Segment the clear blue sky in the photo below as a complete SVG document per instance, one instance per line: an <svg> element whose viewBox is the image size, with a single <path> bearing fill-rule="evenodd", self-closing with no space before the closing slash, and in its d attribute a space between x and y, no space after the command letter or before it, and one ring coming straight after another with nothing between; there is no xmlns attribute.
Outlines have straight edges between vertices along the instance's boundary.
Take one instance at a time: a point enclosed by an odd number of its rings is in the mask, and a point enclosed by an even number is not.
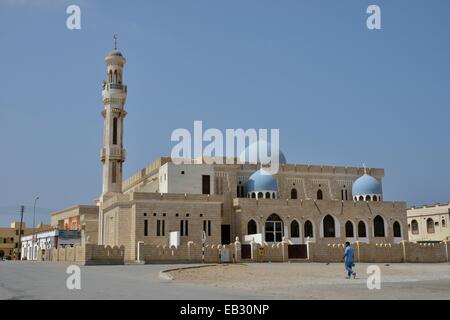
<svg viewBox="0 0 450 320"><path fill-rule="evenodd" d="M119 34L119 46L127 59L124 80L129 87L125 139L126 155L125 178L161 155L169 155L171 150L170 133L177 128L192 128L194 120L202 120L207 128L279 128L282 148L289 162L312 164L383 167L386 174L383 186L386 200L406 200L408 205L450 201L450 159L450 1L314 0L271 1L265 0L102 1L0 0L0 167L0 224L9 223L21 203L31 207L35 193L41 196L38 206L39 220L45 220L48 211L79 203L88 204L101 192L101 167L99 152L102 143L101 82L105 77L104 57L112 48L112 33ZM71 4L79 4L82 11L82 30L72 32L66 28L66 7ZM382 11L382 31L369 31L366 27L366 9L369 4L378 4Z"/></svg>

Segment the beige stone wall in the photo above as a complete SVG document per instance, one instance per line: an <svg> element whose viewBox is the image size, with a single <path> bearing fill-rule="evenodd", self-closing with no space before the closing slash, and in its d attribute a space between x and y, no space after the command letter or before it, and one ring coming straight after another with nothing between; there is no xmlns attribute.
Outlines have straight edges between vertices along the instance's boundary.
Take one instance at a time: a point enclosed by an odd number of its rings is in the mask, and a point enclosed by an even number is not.
<svg viewBox="0 0 450 320"><path fill-rule="evenodd" d="M190 241L201 242L201 238L203 231L203 222L211 221L211 235L206 238L206 243L215 243L217 244L221 242L221 203L215 198L204 196L196 196L190 195L185 198L184 195L157 195L157 197L141 194L135 194L134 199L141 199L133 207L136 221L135 228L135 243L141 241L146 244L163 245L168 245L170 231L180 231L180 221L188 221L188 235L180 236L180 243L185 244ZM164 220L164 235L157 236L157 222L159 219L161 228ZM144 233L144 221L147 221L148 232L146 237Z"/></svg>
<svg viewBox="0 0 450 320"><path fill-rule="evenodd" d="M202 245L191 241L181 245L177 248L173 246L171 247L163 245L150 245L140 244L140 260L146 263L165 263L170 262L174 263L187 262L191 263L195 262L197 263L203 261L202 252ZM224 262L240 262L240 243L236 242L229 245L205 244L204 263L217 263L221 262L221 255L224 251L228 251L229 260Z"/></svg>
<svg viewBox="0 0 450 320"><path fill-rule="evenodd" d="M248 223L252 218L257 223L258 233L263 233L265 222L269 216L275 213L283 220L283 224L288 227L286 238L290 238L290 225L294 219L300 224L301 243L306 243L307 239L303 236L304 232L304 225L308 219L313 225L314 233L314 241L318 242L333 243L342 243L348 240L352 242L358 240L358 232L357 228L360 221L365 224L367 237L361 240L376 243L382 242L391 243L402 241L393 237L393 223L396 221L400 223L402 232L403 239L407 239L406 206L404 202L372 202L334 201L324 200L320 201L306 200L277 200L235 199L234 203L236 214L240 219L240 229L237 234L241 240L247 233L247 227ZM326 215L330 215L335 219L336 234L336 238L323 238L323 220ZM382 217L384 221L386 237L382 238L378 237L374 237L373 224L373 219L378 215ZM351 239L347 239L345 231L345 225L347 221L352 222L355 237Z"/></svg>
<svg viewBox="0 0 450 320"><path fill-rule="evenodd" d="M420 244L404 241L400 243L396 244L379 243L373 244L357 243L353 244L355 256L355 261L359 262L378 263L382 263L387 262L392 263L407 262L412 263L417 262L428 263L449 262L449 241L436 244ZM344 244L308 243L309 260L313 262L339 262L343 261L344 248Z"/></svg>
<svg viewBox="0 0 450 320"><path fill-rule="evenodd" d="M90 264L94 265L107 264L124 264L125 248L121 247L100 246L98 245L88 244L84 246L64 247L57 248L52 248L46 258L54 262L72 262L89 265Z"/></svg>

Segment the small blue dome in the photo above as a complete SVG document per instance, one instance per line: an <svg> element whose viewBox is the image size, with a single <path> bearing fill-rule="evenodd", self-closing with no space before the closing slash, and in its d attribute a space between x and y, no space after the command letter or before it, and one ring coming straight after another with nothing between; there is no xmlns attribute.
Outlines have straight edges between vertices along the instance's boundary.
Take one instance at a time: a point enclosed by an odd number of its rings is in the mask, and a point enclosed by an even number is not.
<svg viewBox="0 0 450 320"><path fill-rule="evenodd" d="M265 152L269 155L269 161L272 155L271 152L275 154L274 158L278 153L278 164L286 164L286 159L283 153L279 149L268 142L263 140L258 141L253 143L249 146L240 154L239 158L241 163L251 163L253 164L262 163L260 155L260 151Z"/></svg>
<svg viewBox="0 0 450 320"><path fill-rule="evenodd" d="M277 182L275 178L267 171L260 169L254 173L250 176L247 184L247 188L248 192L269 191L273 191L277 192Z"/></svg>
<svg viewBox="0 0 450 320"><path fill-rule="evenodd" d="M352 188L352 192L353 196L366 195L381 195L382 193L382 189L381 184L378 180L371 176L367 174L364 174L364 175L358 178L353 184Z"/></svg>

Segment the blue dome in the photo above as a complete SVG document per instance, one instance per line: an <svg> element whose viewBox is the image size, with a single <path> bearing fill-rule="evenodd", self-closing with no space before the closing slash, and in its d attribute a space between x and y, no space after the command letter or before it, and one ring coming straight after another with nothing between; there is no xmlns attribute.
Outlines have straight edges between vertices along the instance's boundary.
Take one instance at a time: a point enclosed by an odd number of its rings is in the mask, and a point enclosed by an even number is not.
<svg viewBox="0 0 450 320"><path fill-rule="evenodd" d="M268 142L263 140L259 140L258 142L253 143L249 146L241 153L239 158L241 163L250 163L254 164L258 163L262 163L260 156L260 150L265 153L266 152L270 155L268 161L272 156L271 152L278 155L278 164L286 164L286 159L283 153L279 149ZM266 164L268 163L263 163Z"/></svg>
<svg viewBox="0 0 450 320"><path fill-rule="evenodd" d="M273 191L277 192L277 182L275 178L267 171L260 169L254 173L250 176L247 184L247 188L248 192L269 191Z"/></svg>
<svg viewBox="0 0 450 320"><path fill-rule="evenodd" d="M353 184L352 188L352 192L353 196L366 195L373 195L371 194L381 195L382 193L382 189L381 184L378 180L371 176L366 174L364 174L364 175L358 178Z"/></svg>

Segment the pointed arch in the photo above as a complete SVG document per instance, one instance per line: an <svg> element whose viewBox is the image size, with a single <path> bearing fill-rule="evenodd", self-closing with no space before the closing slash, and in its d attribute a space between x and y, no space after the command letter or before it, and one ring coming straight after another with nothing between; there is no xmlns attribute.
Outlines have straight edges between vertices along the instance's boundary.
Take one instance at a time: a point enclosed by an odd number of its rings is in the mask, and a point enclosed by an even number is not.
<svg viewBox="0 0 450 320"><path fill-rule="evenodd" d="M296 188L292 188L291 191L291 199L296 199L298 198L298 194Z"/></svg>
<svg viewBox="0 0 450 320"><path fill-rule="evenodd" d="M317 194L317 200L323 200L323 193L321 189L318 189Z"/></svg>
<svg viewBox="0 0 450 320"><path fill-rule="evenodd" d="M393 225L393 236L396 238L400 238L402 237L401 226L399 222L397 221L395 221Z"/></svg>
<svg viewBox="0 0 450 320"><path fill-rule="evenodd" d="M364 221L360 221L358 224L358 238L366 238L367 236L367 230L366 225Z"/></svg>
<svg viewBox="0 0 450 320"><path fill-rule="evenodd" d="M247 233L248 235L257 234L257 224L255 220L253 219L252 219L248 221L247 228Z"/></svg>
<svg viewBox="0 0 450 320"><path fill-rule="evenodd" d="M323 237L328 238L332 238L336 237L336 229L335 222L334 218L330 215L326 215L323 220Z"/></svg>
<svg viewBox="0 0 450 320"><path fill-rule="evenodd" d="M350 220L346 222L345 227L345 232L346 238L353 238L354 236L354 229L353 224Z"/></svg>
<svg viewBox="0 0 450 320"><path fill-rule="evenodd" d="M275 213L270 215L266 221L265 226L265 241L268 242L281 242L283 237L284 228L282 219Z"/></svg>
<svg viewBox="0 0 450 320"><path fill-rule="evenodd" d="M300 236L300 225L298 221L294 219L291 223L290 230L290 237L293 238L299 238Z"/></svg>
<svg viewBox="0 0 450 320"><path fill-rule="evenodd" d="M378 215L374 218L373 222L374 228L374 237L385 237L385 223L383 218L379 215Z"/></svg>
<svg viewBox="0 0 450 320"><path fill-rule="evenodd" d="M304 237L307 238L314 238L314 230L312 222L309 220L307 220L304 225Z"/></svg>

